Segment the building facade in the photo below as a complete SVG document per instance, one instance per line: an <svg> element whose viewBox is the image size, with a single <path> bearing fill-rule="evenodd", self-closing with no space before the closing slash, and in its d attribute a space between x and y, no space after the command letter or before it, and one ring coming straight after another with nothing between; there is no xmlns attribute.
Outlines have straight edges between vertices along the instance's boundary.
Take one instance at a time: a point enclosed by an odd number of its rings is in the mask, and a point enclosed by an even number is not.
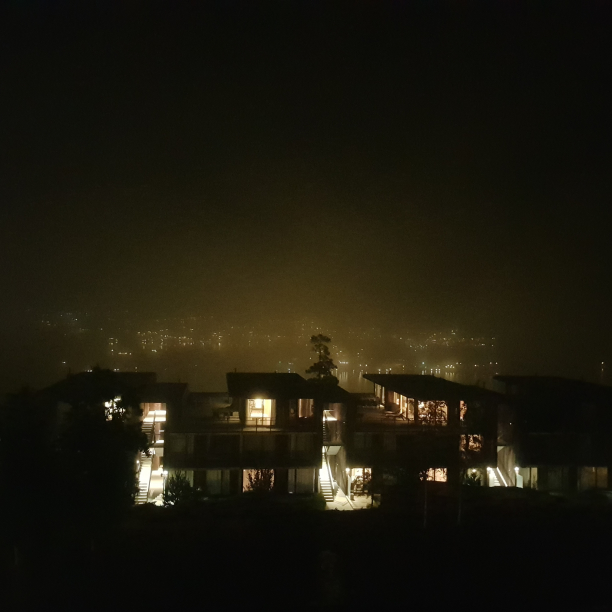
<svg viewBox="0 0 612 612"><path fill-rule="evenodd" d="M169 472L184 471L193 485L209 496L230 495L252 490L264 489L287 494L313 493L319 490L319 476L322 465L323 431L323 412L327 409L316 389L298 374L286 373L235 373L227 374L228 393L190 393L181 414L169 415L165 444L165 469Z"/></svg>
<svg viewBox="0 0 612 612"><path fill-rule="evenodd" d="M612 388L586 382L554 377L524 376L496 376L495 380L502 384L506 393L506 405L499 418L500 439L505 443L506 457L500 457L500 464L504 461L513 462L518 486L547 491L577 492L592 489L607 489L609 485L609 473L612 466Z"/></svg>
<svg viewBox="0 0 612 612"><path fill-rule="evenodd" d="M371 478L393 481L400 474L411 480L426 480L459 484L467 479L483 485L488 484L487 468L496 466L497 424L498 409L503 399L500 394L477 387L462 385L432 376L417 375L363 374L364 378L373 383L373 393L356 395L355 407L348 415L346 441L346 460L353 490L357 490Z"/></svg>

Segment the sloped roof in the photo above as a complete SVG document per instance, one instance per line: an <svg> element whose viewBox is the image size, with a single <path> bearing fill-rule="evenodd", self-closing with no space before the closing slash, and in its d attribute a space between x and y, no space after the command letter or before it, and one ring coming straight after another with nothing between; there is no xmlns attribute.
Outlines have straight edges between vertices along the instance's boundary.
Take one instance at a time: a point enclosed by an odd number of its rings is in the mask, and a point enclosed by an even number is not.
<svg viewBox="0 0 612 612"><path fill-rule="evenodd" d="M515 385L519 387L521 394L545 395L552 396L560 395L567 397L579 398L583 400L593 399L604 400L612 400L612 387L584 381L560 377L548 376L527 376L497 375L493 379L508 385Z"/></svg>
<svg viewBox="0 0 612 612"><path fill-rule="evenodd" d="M362 377L406 397L423 400L454 401L484 400L488 399L497 400L501 399L503 395L483 388L469 385L463 385L430 375L376 374L366 374Z"/></svg>
<svg viewBox="0 0 612 612"><path fill-rule="evenodd" d="M230 396L235 397L254 397L258 396L266 398L295 398L308 397L304 395L306 380L297 373L253 373L233 372L226 375L228 390Z"/></svg>
<svg viewBox="0 0 612 612"><path fill-rule="evenodd" d="M229 395L233 397L256 397L280 399L296 399L300 398L309 399L318 398L326 402L344 403L351 400L351 394L337 385L320 385L313 381L306 380L297 373L240 373L234 372L226 374Z"/></svg>
<svg viewBox="0 0 612 612"><path fill-rule="evenodd" d="M142 402L150 402L171 403L179 401L183 398L188 387L187 383L156 383L143 388L139 392L139 397Z"/></svg>
<svg viewBox="0 0 612 612"><path fill-rule="evenodd" d="M320 397L324 402L337 403L344 403L353 402L354 400L353 394L347 391L338 385L324 385L318 388L316 387L316 383L309 383L307 380L307 387L314 387L314 393L313 397Z"/></svg>

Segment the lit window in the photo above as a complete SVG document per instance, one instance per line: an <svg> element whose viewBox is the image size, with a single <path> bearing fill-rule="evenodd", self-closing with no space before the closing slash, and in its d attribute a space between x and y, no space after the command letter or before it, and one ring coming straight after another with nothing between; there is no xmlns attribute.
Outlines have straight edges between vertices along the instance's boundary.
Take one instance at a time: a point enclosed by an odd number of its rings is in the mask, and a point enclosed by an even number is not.
<svg viewBox="0 0 612 612"><path fill-rule="evenodd" d="M448 409L446 403L443 401L420 401L418 405L419 423L426 425L446 425L448 420Z"/></svg>
<svg viewBox="0 0 612 612"><path fill-rule="evenodd" d="M314 401L311 399L298 399L298 414L299 418L309 418L313 416L314 412Z"/></svg>
<svg viewBox="0 0 612 612"><path fill-rule="evenodd" d="M427 475L426 480L428 481L443 482L447 482L447 468L429 468L427 471Z"/></svg>
<svg viewBox="0 0 612 612"><path fill-rule="evenodd" d="M399 415L405 419L410 421L414 421L414 400L406 397L400 394L394 392L394 403L397 407Z"/></svg>
<svg viewBox="0 0 612 612"><path fill-rule="evenodd" d="M274 484L274 469L248 469L243 471L243 491L260 492L268 492L272 491Z"/></svg>
<svg viewBox="0 0 612 612"><path fill-rule="evenodd" d="M352 492L356 495L368 494L371 480L371 468L353 468L350 473L352 482L351 487Z"/></svg>
<svg viewBox="0 0 612 612"><path fill-rule="evenodd" d="M483 442L483 435L462 435L460 439L460 450L465 451L469 451L477 453L482 450Z"/></svg>
<svg viewBox="0 0 612 612"><path fill-rule="evenodd" d="M257 398L247 400L247 418L252 419L259 424L271 424L273 420L273 405L272 400Z"/></svg>
<svg viewBox="0 0 612 612"><path fill-rule="evenodd" d="M264 417L264 400L259 398L257 399L248 400L249 416L251 418Z"/></svg>

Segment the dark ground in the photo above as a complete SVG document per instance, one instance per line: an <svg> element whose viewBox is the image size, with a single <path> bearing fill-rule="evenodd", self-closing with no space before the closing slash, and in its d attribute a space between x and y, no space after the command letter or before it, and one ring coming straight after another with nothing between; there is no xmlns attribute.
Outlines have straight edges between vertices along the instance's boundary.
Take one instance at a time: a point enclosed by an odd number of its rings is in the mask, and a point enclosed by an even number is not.
<svg viewBox="0 0 612 612"><path fill-rule="evenodd" d="M37 552L19 591L22 608L41 610L182 610L317 610L322 609L349 610L403 609L467 611L482 607L499 611L573 610L590 611L609 609L610 552L612 541L612 512L605 502L572 502L544 497L536 499L490 499L467 503L462 527L456 527L456 506L432 500L429 527L424 531L419 513L403 508L350 512L321 512L306 508L280 507L265 503L259 508L221 504L209 509L181 512L139 507L123 527L97 540L93 555L87 546L46 546Z"/></svg>

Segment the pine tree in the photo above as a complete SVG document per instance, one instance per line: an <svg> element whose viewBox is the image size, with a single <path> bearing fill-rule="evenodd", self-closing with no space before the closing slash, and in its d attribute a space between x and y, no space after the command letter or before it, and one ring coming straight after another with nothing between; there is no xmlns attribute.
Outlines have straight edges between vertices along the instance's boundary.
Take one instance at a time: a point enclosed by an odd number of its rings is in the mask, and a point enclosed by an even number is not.
<svg viewBox="0 0 612 612"><path fill-rule="evenodd" d="M325 383L334 384L338 384L338 379L332 372L337 369L330 355L328 345L332 339L322 334L311 336L310 340L313 352L317 353L318 358L316 362L311 365L305 373L314 375L314 380Z"/></svg>

